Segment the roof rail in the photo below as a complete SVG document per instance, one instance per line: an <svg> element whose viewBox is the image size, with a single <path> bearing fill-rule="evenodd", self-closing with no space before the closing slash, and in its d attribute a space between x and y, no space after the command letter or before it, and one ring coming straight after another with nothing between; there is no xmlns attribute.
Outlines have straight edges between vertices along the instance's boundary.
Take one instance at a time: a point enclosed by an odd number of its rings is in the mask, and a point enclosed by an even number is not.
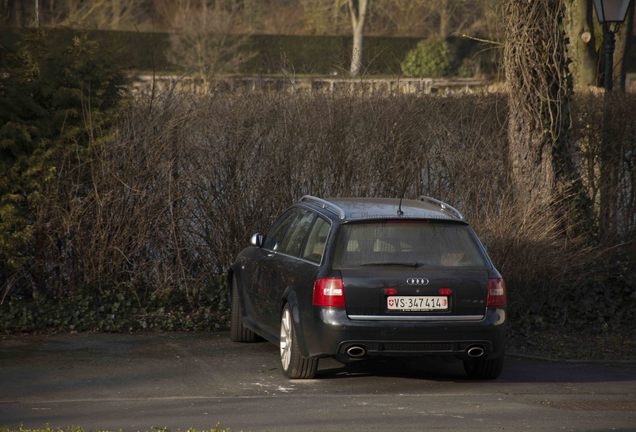
<svg viewBox="0 0 636 432"><path fill-rule="evenodd" d="M442 211L452 213L456 217L462 220L464 219L463 214L455 208L448 204L444 202L434 198L422 195L418 197L418 200L430 203L440 207Z"/></svg>
<svg viewBox="0 0 636 432"><path fill-rule="evenodd" d="M342 208L335 204L320 198L313 196L309 195L305 195L298 201L303 202L303 201L308 202L313 202L317 204L324 209L328 209L339 216L340 219L344 219L346 216L345 212Z"/></svg>

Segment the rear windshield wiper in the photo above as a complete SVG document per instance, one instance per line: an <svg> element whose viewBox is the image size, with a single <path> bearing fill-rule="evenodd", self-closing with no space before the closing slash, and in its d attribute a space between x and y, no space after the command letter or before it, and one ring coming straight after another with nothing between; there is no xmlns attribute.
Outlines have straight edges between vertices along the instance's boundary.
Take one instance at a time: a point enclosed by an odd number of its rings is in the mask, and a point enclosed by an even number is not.
<svg viewBox="0 0 636 432"><path fill-rule="evenodd" d="M362 266L394 266L415 267L419 267L424 264L423 263L417 262L374 262L370 263L366 263L359 265Z"/></svg>

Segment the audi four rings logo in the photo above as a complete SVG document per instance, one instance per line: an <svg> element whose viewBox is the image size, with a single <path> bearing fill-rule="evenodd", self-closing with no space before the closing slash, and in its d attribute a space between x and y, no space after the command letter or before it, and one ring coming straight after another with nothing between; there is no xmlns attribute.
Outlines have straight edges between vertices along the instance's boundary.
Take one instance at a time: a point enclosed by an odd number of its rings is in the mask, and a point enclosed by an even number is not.
<svg viewBox="0 0 636 432"><path fill-rule="evenodd" d="M405 282L409 285L428 285L430 281L426 278L422 277L414 277L412 278L408 278Z"/></svg>

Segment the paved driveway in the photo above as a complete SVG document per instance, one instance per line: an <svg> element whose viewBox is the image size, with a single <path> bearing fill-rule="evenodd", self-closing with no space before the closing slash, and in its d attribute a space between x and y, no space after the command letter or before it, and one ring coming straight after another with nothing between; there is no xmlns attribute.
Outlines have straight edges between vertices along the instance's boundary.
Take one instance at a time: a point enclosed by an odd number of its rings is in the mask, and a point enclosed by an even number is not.
<svg viewBox="0 0 636 432"><path fill-rule="evenodd" d="M321 361L318 380L289 381L280 374L276 347L268 343L236 344L229 341L226 334L191 334L171 333L141 335L83 334L79 335L8 337L0 339L0 426L66 426L77 425L92 429L101 428L131 430L165 427L175 430L191 427L210 428L219 422L235 431L288 431L305 430L328 431L400 431L444 430L465 431L548 431L565 430L588 431L636 431L636 367L630 366L564 364L509 358L502 377L493 383L466 380L459 362L447 363L428 361L418 365L402 363L389 367L379 365L349 372L335 362Z"/></svg>

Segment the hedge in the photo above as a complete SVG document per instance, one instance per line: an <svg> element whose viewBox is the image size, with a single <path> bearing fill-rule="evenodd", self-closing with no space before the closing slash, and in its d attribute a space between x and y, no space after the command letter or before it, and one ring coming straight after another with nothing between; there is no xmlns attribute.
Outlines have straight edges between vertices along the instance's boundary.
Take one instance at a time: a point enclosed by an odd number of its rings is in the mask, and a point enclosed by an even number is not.
<svg viewBox="0 0 636 432"><path fill-rule="evenodd" d="M241 67L240 74L278 74L282 73L301 74L342 74L348 72L351 49L351 38L346 36L251 35L244 49L257 55ZM87 31L90 39L97 41L104 50L115 54L119 65L125 70L156 71L175 71L176 67L170 64L166 56L166 52L169 46L170 33L159 33L120 31L94 31ZM364 42L364 65L362 69L364 74L401 74L400 65L409 50L415 47L420 39L407 37L389 37L367 36ZM450 38L449 42L458 54L455 62L458 66L464 58L478 56L485 65L484 70L492 71L495 66L493 56L497 52L492 50L482 53L484 46L474 41L460 38ZM5 30L0 32L0 44L4 50L13 51L17 44L28 30L21 32ZM57 46L68 46L69 40L81 32L69 29L50 29L49 38L55 40ZM4 54L0 59L0 67L4 61Z"/></svg>
<svg viewBox="0 0 636 432"><path fill-rule="evenodd" d="M406 180L409 199L425 193L455 204L474 226L509 285L510 319L516 331L539 326L585 328L594 333L633 328L636 321L636 268L632 241L636 232L633 168L635 161L636 98L629 95L615 99L608 117L608 133L618 148L616 174L624 186L614 210L622 228L618 243L599 248L593 242L565 236L551 208L537 207L513 196L511 186L506 127L507 103L503 95L442 97L431 96L355 97L348 95L291 95L280 93L252 93L248 96L172 94L137 100L120 115L117 134L93 153L91 176L81 187L56 192L60 199L41 211L51 216L32 227L42 240L40 251L0 307L0 332L58 329L215 328L226 326L228 292L222 275L254 232L265 232L276 215L304 194L327 196L400 196ZM601 98L592 95L575 100L572 107L573 135L586 187L593 196L598 190L598 160L602 139L592 126L603 116Z"/></svg>

